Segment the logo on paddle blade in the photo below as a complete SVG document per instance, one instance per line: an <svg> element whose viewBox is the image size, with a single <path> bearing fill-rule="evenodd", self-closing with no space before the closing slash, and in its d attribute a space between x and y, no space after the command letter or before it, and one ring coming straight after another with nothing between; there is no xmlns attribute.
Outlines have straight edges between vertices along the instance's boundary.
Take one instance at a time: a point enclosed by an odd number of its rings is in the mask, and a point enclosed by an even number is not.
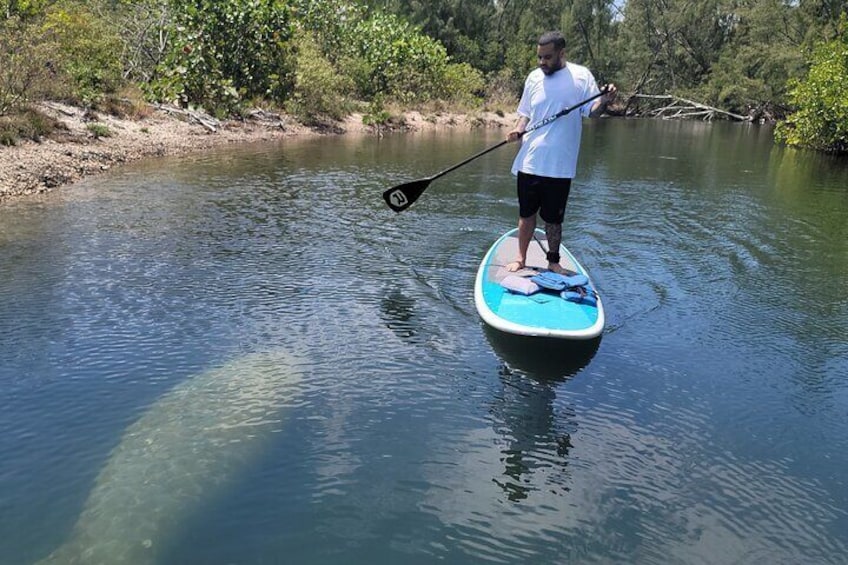
<svg viewBox="0 0 848 565"><path fill-rule="evenodd" d="M409 201L401 189L397 189L389 194L388 198L390 203L394 206L398 208L402 207L408 204Z"/></svg>

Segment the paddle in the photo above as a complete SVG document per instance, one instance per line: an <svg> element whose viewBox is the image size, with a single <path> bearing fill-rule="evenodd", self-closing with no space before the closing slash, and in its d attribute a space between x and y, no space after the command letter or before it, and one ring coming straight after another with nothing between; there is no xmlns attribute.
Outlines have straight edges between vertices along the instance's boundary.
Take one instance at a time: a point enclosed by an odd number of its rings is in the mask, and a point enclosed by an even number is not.
<svg viewBox="0 0 848 565"><path fill-rule="evenodd" d="M510 140L504 140L432 176L401 184L386 190L383 194L383 198L390 208L396 212L404 211L413 204L433 181L462 166L508 143ZM559 118L603 95L607 92L608 87L604 86L599 93L557 113L546 118L524 131L521 136L547 125Z"/></svg>

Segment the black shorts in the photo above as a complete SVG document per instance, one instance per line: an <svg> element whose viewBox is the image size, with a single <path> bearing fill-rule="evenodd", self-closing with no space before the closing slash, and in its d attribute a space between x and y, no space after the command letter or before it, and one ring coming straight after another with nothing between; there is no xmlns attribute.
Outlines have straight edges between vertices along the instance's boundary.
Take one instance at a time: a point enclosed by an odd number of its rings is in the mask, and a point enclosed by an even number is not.
<svg viewBox="0 0 848 565"><path fill-rule="evenodd" d="M538 212L545 223L559 224L563 222L564 214L570 190L571 178L556 178L540 176L518 172L517 181L517 189L519 205L519 213L522 218L532 217Z"/></svg>

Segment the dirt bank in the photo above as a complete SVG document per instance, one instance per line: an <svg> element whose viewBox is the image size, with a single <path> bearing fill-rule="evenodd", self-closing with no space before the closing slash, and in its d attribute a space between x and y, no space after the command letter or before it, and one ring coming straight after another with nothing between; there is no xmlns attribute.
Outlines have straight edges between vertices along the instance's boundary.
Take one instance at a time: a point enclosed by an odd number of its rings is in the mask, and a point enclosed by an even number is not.
<svg viewBox="0 0 848 565"><path fill-rule="evenodd" d="M254 112L244 120L218 121L206 116L188 114L173 108L157 108L147 117L140 119L121 119L104 114L91 115L83 109L56 103L46 103L41 106L41 111L57 120L66 128L58 139L48 139L39 143L27 141L11 147L0 147L0 203L16 196L45 192L110 169L115 166L146 157L183 154L228 144L280 139L293 136L337 135L347 133L381 134L378 129L363 124L361 115L353 115L344 121L325 128L306 127L285 116L259 111ZM511 127L515 117L482 112L471 115L409 112L394 128L412 131L439 128Z"/></svg>

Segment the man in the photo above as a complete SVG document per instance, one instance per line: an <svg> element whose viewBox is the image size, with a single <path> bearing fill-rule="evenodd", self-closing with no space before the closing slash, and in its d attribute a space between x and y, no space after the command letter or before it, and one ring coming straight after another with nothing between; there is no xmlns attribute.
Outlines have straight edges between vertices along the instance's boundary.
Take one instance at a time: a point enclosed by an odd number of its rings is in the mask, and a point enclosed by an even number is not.
<svg viewBox="0 0 848 565"><path fill-rule="evenodd" d="M537 212L544 222L548 245L547 260L549 269L558 273L566 272L560 265L559 247L562 237L562 223L572 180L575 176L581 136L582 117L599 115L616 94L615 85L609 85L606 93L592 102L526 135L512 167L512 173L517 175L517 188L519 204L519 251L515 261L507 265L507 270L514 272L524 268L528 248L536 226ZM567 61L564 54L565 41L561 33L554 31L542 35L537 44L538 67L528 75L517 111L519 118L514 129L508 133L508 141L520 140L529 124L535 124L600 92L593 76L587 68Z"/></svg>

